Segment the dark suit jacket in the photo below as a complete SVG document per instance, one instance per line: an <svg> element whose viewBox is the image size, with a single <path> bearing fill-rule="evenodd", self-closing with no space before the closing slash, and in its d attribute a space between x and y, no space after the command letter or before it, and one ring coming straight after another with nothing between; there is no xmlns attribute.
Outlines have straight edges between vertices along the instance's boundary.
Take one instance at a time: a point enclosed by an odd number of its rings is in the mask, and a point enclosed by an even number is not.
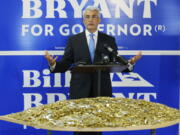
<svg viewBox="0 0 180 135"><path fill-rule="evenodd" d="M93 64L91 61L88 45L87 40L85 35L85 31L69 38L68 43L66 47L64 55L61 61L57 63L54 71L52 72L64 72L68 70L72 64L82 61L86 62L88 64ZM75 99L89 97L96 97L97 95L97 73L75 73L73 72L71 77L70 86L70 97L71 99ZM103 33L99 32L98 31L98 36L95 54L94 59L94 63L101 61L101 52L106 53L111 57L109 53L105 51L104 50L104 44L107 44L117 51L117 47L114 38ZM110 75L108 72L103 72L101 76L101 95L99 96L112 96L112 88L111 84Z"/></svg>

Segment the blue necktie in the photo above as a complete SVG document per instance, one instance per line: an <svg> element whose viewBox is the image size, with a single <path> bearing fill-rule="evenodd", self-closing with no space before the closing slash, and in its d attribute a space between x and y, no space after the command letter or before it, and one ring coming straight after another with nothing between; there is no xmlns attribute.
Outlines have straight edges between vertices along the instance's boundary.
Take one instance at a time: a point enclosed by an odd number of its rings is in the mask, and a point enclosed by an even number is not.
<svg viewBox="0 0 180 135"><path fill-rule="evenodd" d="M94 58L95 46L95 42L93 36L95 35L93 34L92 33L88 35L90 36L89 43L89 49L91 57L91 61L93 62Z"/></svg>

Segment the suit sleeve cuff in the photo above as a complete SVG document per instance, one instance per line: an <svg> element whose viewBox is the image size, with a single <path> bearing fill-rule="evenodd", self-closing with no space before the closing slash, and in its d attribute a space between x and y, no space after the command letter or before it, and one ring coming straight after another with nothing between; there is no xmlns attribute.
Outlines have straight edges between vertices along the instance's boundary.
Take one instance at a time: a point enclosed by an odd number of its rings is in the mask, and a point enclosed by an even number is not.
<svg viewBox="0 0 180 135"><path fill-rule="evenodd" d="M54 71L54 70L56 66L56 62L52 67L49 63L50 71Z"/></svg>
<svg viewBox="0 0 180 135"><path fill-rule="evenodd" d="M128 70L131 71L133 70L135 64L128 63Z"/></svg>

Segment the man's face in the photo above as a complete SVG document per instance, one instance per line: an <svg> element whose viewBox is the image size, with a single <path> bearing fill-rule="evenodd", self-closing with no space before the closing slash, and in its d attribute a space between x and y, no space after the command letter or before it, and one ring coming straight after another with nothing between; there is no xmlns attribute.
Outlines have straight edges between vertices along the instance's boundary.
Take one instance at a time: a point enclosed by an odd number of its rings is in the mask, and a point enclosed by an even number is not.
<svg viewBox="0 0 180 135"><path fill-rule="evenodd" d="M100 24L100 19L98 15L98 12L96 10L92 11L91 10L87 10L84 15L84 23L88 31L93 32L95 32L97 29L99 22Z"/></svg>

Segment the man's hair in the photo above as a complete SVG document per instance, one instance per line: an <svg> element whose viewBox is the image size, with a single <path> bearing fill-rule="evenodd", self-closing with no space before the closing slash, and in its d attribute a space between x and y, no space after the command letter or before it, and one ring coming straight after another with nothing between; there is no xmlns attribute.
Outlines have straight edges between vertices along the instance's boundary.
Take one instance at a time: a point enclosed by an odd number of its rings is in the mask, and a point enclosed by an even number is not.
<svg viewBox="0 0 180 135"><path fill-rule="evenodd" d="M100 9L98 7L94 6L88 6L83 12L83 19L85 16L86 11L97 11L98 13L98 17L100 17Z"/></svg>

